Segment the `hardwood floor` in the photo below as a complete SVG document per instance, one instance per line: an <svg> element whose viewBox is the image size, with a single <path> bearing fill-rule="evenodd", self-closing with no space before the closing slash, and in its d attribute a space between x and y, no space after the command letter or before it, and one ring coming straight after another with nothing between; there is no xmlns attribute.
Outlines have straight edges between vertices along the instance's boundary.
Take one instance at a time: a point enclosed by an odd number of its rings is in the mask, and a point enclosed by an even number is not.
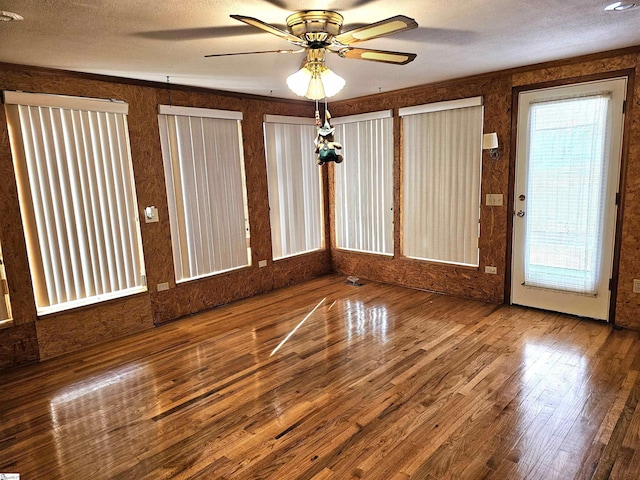
<svg viewBox="0 0 640 480"><path fill-rule="evenodd" d="M16 472L24 479L371 479L640 479L640 334L562 315L448 297L370 282L360 287L344 285L344 277L333 275L196 315L149 331L43 363L0 373L0 473Z"/></svg>

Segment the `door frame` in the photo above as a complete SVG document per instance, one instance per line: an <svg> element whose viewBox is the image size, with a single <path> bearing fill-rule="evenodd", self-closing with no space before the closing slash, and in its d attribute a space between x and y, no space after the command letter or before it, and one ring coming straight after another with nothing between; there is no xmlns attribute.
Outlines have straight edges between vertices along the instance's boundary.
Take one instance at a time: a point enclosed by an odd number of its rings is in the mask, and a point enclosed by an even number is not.
<svg viewBox="0 0 640 480"><path fill-rule="evenodd" d="M566 78L543 82L512 87L511 112L511 132L509 156L509 172L507 202L507 239L504 292L504 304L511 304L511 295L513 252L513 244L515 205L516 153L519 105L518 99L521 92L554 87L566 86L581 83L627 77L627 87L625 103L633 96L635 81L635 69L625 69L577 77ZM631 115L625 114L623 125L620 167L619 190L617 201L616 229L615 230L612 272L610 286L610 295L608 323L615 326L615 310L617 297L620 257L625 200L630 128L630 119Z"/></svg>

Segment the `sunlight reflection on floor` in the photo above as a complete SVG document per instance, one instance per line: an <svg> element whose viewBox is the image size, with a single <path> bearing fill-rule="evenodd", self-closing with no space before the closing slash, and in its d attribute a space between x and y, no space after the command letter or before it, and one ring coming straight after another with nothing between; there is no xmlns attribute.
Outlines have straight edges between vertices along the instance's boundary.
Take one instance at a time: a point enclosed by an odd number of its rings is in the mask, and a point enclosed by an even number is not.
<svg viewBox="0 0 640 480"><path fill-rule="evenodd" d="M362 301L346 299L344 303L345 315L345 324L347 328L348 341L352 341L356 337L361 337L368 334L371 335L382 344L387 343L390 330L389 317L386 306L380 305L366 306Z"/></svg>

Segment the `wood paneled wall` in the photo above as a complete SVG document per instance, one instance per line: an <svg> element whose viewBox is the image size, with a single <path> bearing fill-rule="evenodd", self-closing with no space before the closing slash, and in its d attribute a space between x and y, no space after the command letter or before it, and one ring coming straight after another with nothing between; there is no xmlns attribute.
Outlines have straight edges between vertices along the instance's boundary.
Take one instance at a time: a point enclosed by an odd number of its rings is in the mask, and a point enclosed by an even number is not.
<svg viewBox="0 0 640 480"><path fill-rule="evenodd" d="M406 259L400 255L400 177L400 129L396 128L394 183L395 256L390 258L331 249L332 229L329 216L333 213L332 164L325 172L328 188L326 199L326 251L272 262L266 170L262 128L263 114L313 116L312 102L298 102L171 86L171 93L163 85L11 65L0 65L0 89L126 100L129 104L129 127L139 209L155 204L159 211L160 223L141 224L149 293L37 319L25 247L4 108L0 110L0 231L14 316L14 326L0 331L0 368L45 359L137 331L183 316L304 280L334 270L379 281L489 301L503 303L508 279L509 191L515 157L512 153L512 92L515 87L537 86L550 82L574 82L593 74L608 75L627 69L637 73L640 66L640 47L424 86L329 104L334 117L393 108L398 126L397 111L401 107L481 95L485 101L484 132L498 132L502 157L496 161L483 154L480 260L479 268L460 267ZM253 267L226 274L175 285L166 196L157 121L157 104L165 104L234 110L243 112L243 135ZM632 293L632 279L640 277L640 258L636 258L640 234L640 84L636 85L627 107L624 168L623 225L620 242L619 279L616 292L616 324L640 330L640 295ZM486 193L503 193L505 206L488 208L484 201ZM168 281L171 289L157 293L156 284ZM498 275L484 274L484 266L497 266ZM269 261L266 268L257 268L259 259Z"/></svg>
<svg viewBox="0 0 640 480"><path fill-rule="evenodd" d="M141 223L144 254L149 292L92 306L37 318L27 258L4 108L0 109L0 238L3 248L15 326L0 330L0 368L44 359L149 328L157 324L323 274L331 270L330 250L275 262L271 262L271 241L262 120L265 114L313 116L312 103L246 96L173 86L170 92L162 85L11 65L0 65L0 89L101 98L117 98L129 103L128 120L133 164L140 215L146 206L155 205L159 211L159 223ZM243 142L251 239L252 267L195 281L175 284L164 176L157 120L158 104L178 105L239 111L243 113ZM157 292L155 286L162 282L169 282L170 290ZM267 259L268 267L258 268L258 261Z"/></svg>
<svg viewBox="0 0 640 480"><path fill-rule="evenodd" d="M497 132L502 153L500 160L493 160L483 152L481 197L488 193L504 193L506 198L509 175L509 141L511 118L511 86L507 76L491 76L439 85L425 86L337 103L332 106L332 115L336 117L372 111L393 109L396 120L394 131L395 137L394 202L394 257L392 258L333 249L332 254L334 268L338 271L394 284L407 286L493 302L503 302L506 255L506 207L486 207L483 202L481 210L480 268L474 268L413 260L401 256L401 215L400 166L401 146L400 123L397 118L398 108L441 101L480 96L484 98L484 132ZM486 265L498 267L498 275L487 275L483 273Z"/></svg>
<svg viewBox="0 0 640 480"><path fill-rule="evenodd" d="M508 291L510 218L508 208L515 158L512 150L515 133L512 123L512 93L514 88L523 87L534 89L550 83L572 83L603 76L615 76L623 72L630 75L631 85L640 70L639 48L635 47L619 51L598 54L556 62L418 87L335 103L330 106L334 117L392 109L396 118L396 151L394 181L395 256L391 258L341 250L332 248L333 267L336 271L384 282L494 302L503 302ZM401 237L400 157L401 131L397 113L398 109L407 106L483 95L485 105L484 132L497 132L502 156L496 161L483 152L479 252L479 268L469 268L403 258L400 251ZM621 195L623 212L622 230L619 245L619 273L615 298L615 321L619 325L640 330L640 295L632 293L633 278L640 278L640 259L637 254L640 245L640 158L640 85L635 81L635 89L628 101L623 164L626 174L623 178ZM485 206L485 196L489 193L504 194L504 207ZM485 266L497 266L497 275L485 274Z"/></svg>

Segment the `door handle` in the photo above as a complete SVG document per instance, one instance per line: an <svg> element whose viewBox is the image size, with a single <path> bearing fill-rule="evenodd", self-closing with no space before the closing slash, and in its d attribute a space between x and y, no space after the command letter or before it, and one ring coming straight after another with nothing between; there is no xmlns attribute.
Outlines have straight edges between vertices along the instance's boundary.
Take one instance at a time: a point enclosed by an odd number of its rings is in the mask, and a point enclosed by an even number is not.
<svg viewBox="0 0 640 480"><path fill-rule="evenodd" d="M523 210L520 210L515 214L519 217L524 217L525 213Z"/></svg>

